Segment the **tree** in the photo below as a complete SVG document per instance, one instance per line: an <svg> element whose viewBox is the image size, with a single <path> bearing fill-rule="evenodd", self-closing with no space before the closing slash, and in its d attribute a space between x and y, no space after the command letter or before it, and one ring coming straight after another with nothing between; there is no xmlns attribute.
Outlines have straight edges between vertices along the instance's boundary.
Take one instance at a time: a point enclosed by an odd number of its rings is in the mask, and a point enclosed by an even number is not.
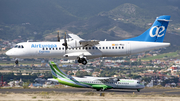
<svg viewBox="0 0 180 101"><path fill-rule="evenodd" d="M84 71L77 71L76 74L77 77L89 76L88 72Z"/></svg>

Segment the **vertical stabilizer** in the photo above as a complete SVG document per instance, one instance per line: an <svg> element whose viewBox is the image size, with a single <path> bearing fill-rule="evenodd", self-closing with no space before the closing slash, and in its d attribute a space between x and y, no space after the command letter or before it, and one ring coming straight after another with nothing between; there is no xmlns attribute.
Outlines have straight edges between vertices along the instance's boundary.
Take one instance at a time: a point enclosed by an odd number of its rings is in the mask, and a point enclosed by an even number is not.
<svg viewBox="0 0 180 101"><path fill-rule="evenodd" d="M157 17L155 21L151 27L149 29L139 36L133 38L122 40L123 41L138 41L153 42L163 42L165 36L169 21L170 21L170 16L168 15L165 15Z"/></svg>
<svg viewBox="0 0 180 101"><path fill-rule="evenodd" d="M68 75L65 73L60 69L59 68L56 63L55 63L52 61L49 62L49 63L53 77L57 78L55 77L60 78L68 78Z"/></svg>

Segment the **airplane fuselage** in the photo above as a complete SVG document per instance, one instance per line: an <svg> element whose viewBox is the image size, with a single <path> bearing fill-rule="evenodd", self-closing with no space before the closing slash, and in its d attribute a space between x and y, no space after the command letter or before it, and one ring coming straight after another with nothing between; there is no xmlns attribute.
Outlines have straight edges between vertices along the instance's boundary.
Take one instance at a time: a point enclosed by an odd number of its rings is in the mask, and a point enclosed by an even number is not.
<svg viewBox="0 0 180 101"><path fill-rule="evenodd" d="M71 48L69 47L66 51L65 48L62 44L64 42L23 42L18 44L13 48L9 50L6 54L12 57L21 58L60 58L77 59L77 57L82 56L80 55L86 56L87 59L90 59L100 57L106 57L123 56L135 54L151 50L159 48L166 47L170 45L170 43L153 42L131 41L100 41L99 44L98 44L94 46L81 47L75 48Z"/></svg>

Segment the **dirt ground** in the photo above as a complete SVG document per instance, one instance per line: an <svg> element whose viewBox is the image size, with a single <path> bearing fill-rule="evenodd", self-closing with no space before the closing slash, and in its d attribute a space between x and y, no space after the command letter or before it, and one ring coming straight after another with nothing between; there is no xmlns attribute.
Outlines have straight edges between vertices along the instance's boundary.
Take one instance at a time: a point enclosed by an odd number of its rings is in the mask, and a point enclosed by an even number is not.
<svg viewBox="0 0 180 101"><path fill-rule="evenodd" d="M176 96L172 96L156 95L144 95L140 96L135 94L117 95L119 94L109 93L105 93L99 94L91 92L81 93L58 93L54 92L50 93L46 92L41 92L39 93L32 93L34 94L28 93L23 94L21 93L16 93L18 94L12 93L0 94L0 101L34 101L68 101L179 101L180 99L180 97Z"/></svg>

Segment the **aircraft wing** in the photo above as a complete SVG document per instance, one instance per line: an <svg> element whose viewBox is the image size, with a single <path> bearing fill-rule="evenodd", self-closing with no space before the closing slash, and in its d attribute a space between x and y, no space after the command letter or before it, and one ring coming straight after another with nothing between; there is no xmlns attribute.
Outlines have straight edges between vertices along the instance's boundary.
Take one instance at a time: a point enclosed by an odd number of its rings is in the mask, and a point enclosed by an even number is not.
<svg viewBox="0 0 180 101"><path fill-rule="evenodd" d="M99 41L97 40L82 40L80 41L79 41L82 46L93 46L99 44Z"/></svg>
<svg viewBox="0 0 180 101"><path fill-rule="evenodd" d="M98 79L98 80L104 83L107 82L113 82L115 78L114 77L110 78L112 77L108 78L103 78L105 79L101 78L103 79L99 78Z"/></svg>
<svg viewBox="0 0 180 101"><path fill-rule="evenodd" d="M97 44L99 44L99 40L85 40L74 34L68 34L71 38L75 40L79 40L79 44L83 46L83 47L88 46L93 46Z"/></svg>
<svg viewBox="0 0 180 101"><path fill-rule="evenodd" d="M73 34L68 34L72 39L79 40L84 40L77 35Z"/></svg>

